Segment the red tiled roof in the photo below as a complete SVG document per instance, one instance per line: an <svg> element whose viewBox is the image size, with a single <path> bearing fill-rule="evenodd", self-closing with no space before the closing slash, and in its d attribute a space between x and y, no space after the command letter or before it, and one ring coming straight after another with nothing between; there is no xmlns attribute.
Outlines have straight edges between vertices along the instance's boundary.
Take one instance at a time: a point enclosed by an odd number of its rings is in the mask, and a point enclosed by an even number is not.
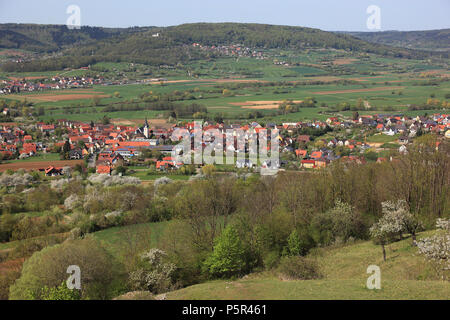
<svg viewBox="0 0 450 320"><path fill-rule="evenodd" d="M111 167L107 165L100 165L102 166L97 166L96 168L96 172L100 174L110 174L111 170Z"/></svg>

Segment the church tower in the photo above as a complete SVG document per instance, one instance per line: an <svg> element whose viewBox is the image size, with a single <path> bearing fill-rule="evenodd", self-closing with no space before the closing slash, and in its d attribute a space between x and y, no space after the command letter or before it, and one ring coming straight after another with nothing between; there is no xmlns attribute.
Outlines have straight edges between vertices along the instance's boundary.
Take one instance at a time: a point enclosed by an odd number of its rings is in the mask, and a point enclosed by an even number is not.
<svg viewBox="0 0 450 320"><path fill-rule="evenodd" d="M143 130L143 133L145 137L146 138L148 139L150 135L149 136L150 128L146 117Z"/></svg>

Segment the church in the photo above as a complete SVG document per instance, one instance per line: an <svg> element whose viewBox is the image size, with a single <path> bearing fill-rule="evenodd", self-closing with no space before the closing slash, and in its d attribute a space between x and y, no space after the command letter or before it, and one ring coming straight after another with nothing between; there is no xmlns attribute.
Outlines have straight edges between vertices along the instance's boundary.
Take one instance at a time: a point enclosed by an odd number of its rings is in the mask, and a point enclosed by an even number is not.
<svg viewBox="0 0 450 320"><path fill-rule="evenodd" d="M151 132L150 127L147 119L146 117L145 122L143 127L139 127L135 132L136 135L141 135L147 139L149 139L151 135L150 130Z"/></svg>

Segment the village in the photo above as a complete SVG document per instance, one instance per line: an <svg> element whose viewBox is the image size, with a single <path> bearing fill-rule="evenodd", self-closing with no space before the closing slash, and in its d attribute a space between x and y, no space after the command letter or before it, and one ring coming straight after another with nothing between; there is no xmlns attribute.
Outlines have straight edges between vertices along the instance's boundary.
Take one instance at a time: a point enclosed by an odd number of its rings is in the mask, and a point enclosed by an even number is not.
<svg viewBox="0 0 450 320"><path fill-rule="evenodd" d="M262 60L267 58L263 50L259 49L255 49L247 47L241 44L223 45L213 45L209 46L198 43L193 43L192 46L201 50L206 51L215 52L227 56L231 56L239 58L242 57L248 57Z"/></svg>
<svg viewBox="0 0 450 320"><path fill-rule="evenodd" d="M87 171L111 175L117 168L136 165L143 166L154 166L157 172L170 174L179 170L185 164L175 161L172 151L179 142L171 136L175 129L187 129L194 137L194 122L190 122L160 126L150 126L147 118L142 126L131 126L97 123L87 123L61 119L51 123L38 122L30 128L6 123L1 124L0 139L0 155L3 163L0 167L0 171L7 171L8 161L37 161L40 156L49 154L57 157L56 164L63 160L65 166L74 166L84 162ZM228 129L239 129L249 134L259 133L261 129L278 129L279 134L277 138L280 146L280 161L275 164L265 163L253 163L248 159L235 161L235 170L245 168L253 171L270 166L282 170L308 170L322 168L339 159L360 164L369 160L379 162L392 160L392 155L406 153L414 138L425 133L437 134L442 139L450 139L450 115L442 114L434 114L427 117L422 116L412 117L385 115L362 115L353 120L331 117L324 121L312 121L276 124L268 123L263 126L256 122L244 124L203 123L203 132L216 128L224 137ZM39 165L28 168L25 164L24 169L44 171L47 176L63 175L64 168L56 166L50 161L32 162ZM223 145L224 152L238 153L236 138L233 145L227 144ZM345 133L357 133L361 139L346 138ZM211 139L203 140L203 149L215 140ZM369 137L378 137L379 142L373 142ZM383 143L385 137L393 143ZM338 132L335 136L329 134Z"/></svg>
<svg viewBox="0 0 450 320"><path fill-rule="evenodd" d="M86 77L82 76L66 77L54 76L47 79L29 79L25 78L21 79L16 78L0 81L0 95L29 92L33 92L51 90L57 90L75 88L89 88L95 85L103 84L105 80L103 77ZM84 68L84 70L88 70L88 68Z"/></svg>

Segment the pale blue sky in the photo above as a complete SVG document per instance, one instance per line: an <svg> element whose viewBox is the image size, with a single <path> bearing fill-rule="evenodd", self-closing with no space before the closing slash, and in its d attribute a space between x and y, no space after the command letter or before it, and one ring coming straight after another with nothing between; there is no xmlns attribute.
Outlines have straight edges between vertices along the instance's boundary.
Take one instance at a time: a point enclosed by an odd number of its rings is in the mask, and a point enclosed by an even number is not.
<svg viewBox="0 0 450 320"><path fill-rule="evenodd" d="M81 8L81 25L113 27L144 26L165 26L196 22L250 22L311 27L327 30L356 31L369 31L366 26L368 15L365 11L369 5L378 5L381 9L381 30L423 30L449 28L450 0L257 0L131 0L125 1L109 0L41 0L37 1L23 0L0 0L0 23L24 23L65 24L67 19L66 8L73 3Z"/></svg>

